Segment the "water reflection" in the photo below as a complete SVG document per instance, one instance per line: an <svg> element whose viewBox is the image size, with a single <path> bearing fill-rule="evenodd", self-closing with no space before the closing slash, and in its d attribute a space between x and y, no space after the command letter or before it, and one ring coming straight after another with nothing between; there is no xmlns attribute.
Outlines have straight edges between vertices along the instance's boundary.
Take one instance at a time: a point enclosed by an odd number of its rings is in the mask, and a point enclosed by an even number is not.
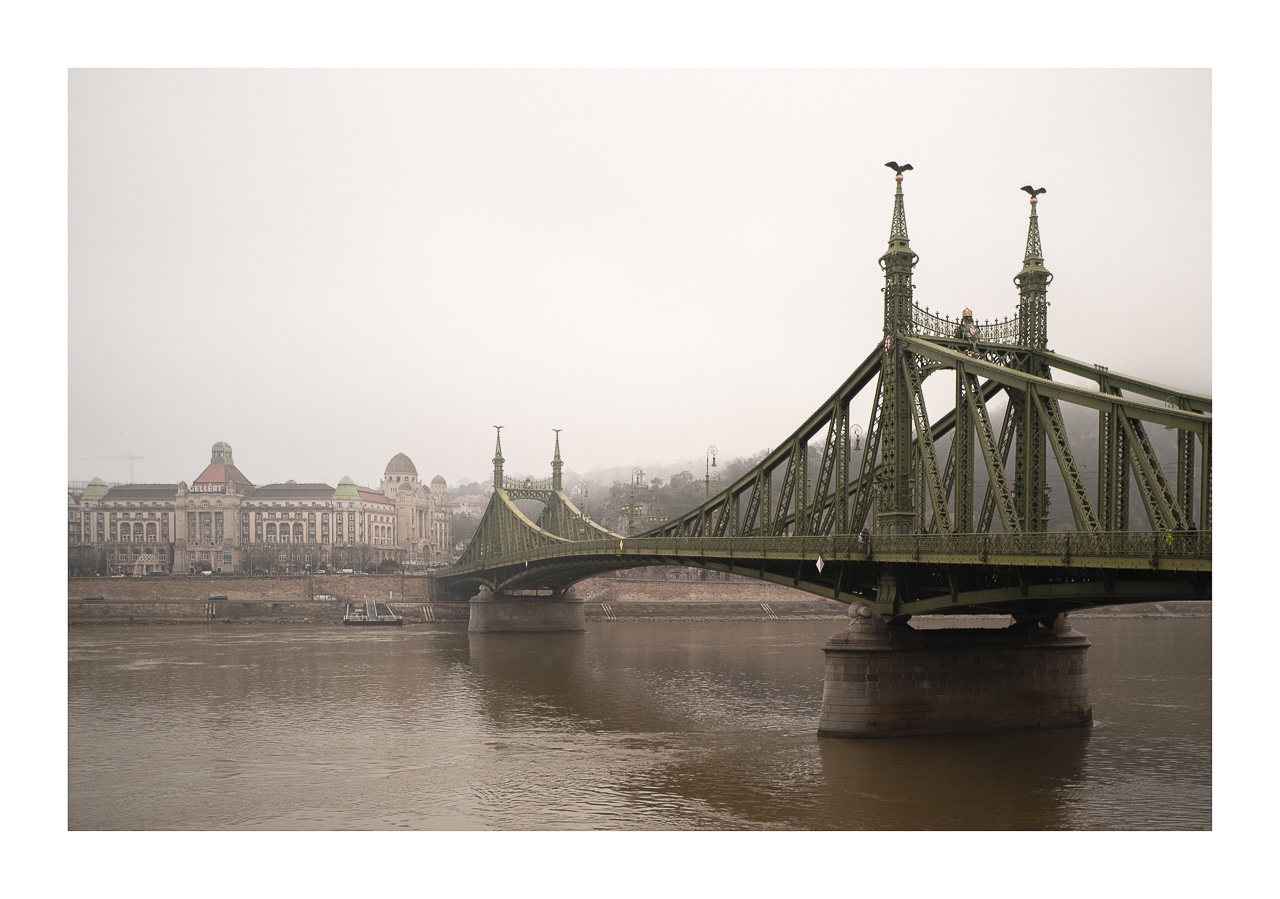
<svg viewBox="0 0 1280 899"><path fill-rule="evenodd" d="M838 808L848 827L879 829L1053 830L1070 827L1067 806L1083 781L1084 763L1092 733L1090 728L1051 731L949 736L918 740L911 739L859 740L822 739L818 742L824 782L823 802L833 810Z"/></svg>
<svg viewBox="0 0 1280 899"><path fill-rule="evenodd" d="M68 639L68 821L72 829L865 829L1209 828L1211 821L1211 684L1206 621L1088 623L1093 700L1099 727L1087 730L861 741L817 738L824 642L841 622L613 622L570 635L469 635L457 624L369 632L283 627L241 630L213 627L74 629Z"/></svg>

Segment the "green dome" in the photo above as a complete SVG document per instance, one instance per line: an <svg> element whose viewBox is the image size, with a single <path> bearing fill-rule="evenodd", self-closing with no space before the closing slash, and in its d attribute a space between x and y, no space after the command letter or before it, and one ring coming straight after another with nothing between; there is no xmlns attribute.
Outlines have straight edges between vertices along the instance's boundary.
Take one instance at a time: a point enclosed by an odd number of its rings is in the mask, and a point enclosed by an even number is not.
<svg viewBox="0 0 1280 899"><path fill-rule="evenodd" d="M94 477L87 485L81 499L90 500L95 500L100 499L105 496L108 491L108 487L102 479L98 477Z"/></svg>
<svg viewBox="0 0 1280 899"><path fill-rule="evenodd" d="M219 441L212 446L211 464L220 464L233 465L232 452L231 446L225 442Z"/></svg>
<svg viewBox="0 0 1280 899"><path fill-rule="evenodd" d="M334 491L333 498L337 500L356 500L360 499L359 493L353 481L349 477L345 476L340 480L338 487Z"/></svg>

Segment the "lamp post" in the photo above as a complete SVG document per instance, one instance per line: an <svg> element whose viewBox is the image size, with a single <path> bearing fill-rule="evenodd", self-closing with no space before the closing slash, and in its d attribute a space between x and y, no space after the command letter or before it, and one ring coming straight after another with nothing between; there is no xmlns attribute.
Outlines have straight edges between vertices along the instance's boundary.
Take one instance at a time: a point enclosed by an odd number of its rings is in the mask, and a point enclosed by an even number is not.
<svg viewBox="0 0 1280 899"><path fill-rule="evenodd" d="M705 486L705 494L704 501L709 500L710 486L710 468L716 466L716 456L719 450L714 446L710 446L707 450L706 458L707 462L705 478L704 482Z"/></svg>
<svg viewBox="0 0 1280 899"><path fill-rule="evenodd" d="M634 467L632 473L632 479L629 491L629 498L627 510L628 514L628 536L633 536L636 513L635 502L635 487L642 482L644 472L638 467Z"/></svg>
<svg viewBox="0 0 1280 899"><path fill-rule="evenodd" d="M573 487L572 494L576 497L580 497L580 501L579 510L582 514L583 519L587 518L587 506L589 498L589 487L587 482L581 482Z"/></svg>

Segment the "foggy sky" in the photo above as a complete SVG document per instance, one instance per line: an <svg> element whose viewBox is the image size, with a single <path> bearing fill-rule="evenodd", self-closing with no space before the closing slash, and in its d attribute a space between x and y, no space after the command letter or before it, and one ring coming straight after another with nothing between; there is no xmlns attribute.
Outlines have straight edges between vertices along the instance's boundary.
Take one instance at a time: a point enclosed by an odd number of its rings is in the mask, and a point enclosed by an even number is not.
<svg viewBox="0 0 1280 899"><path fill-rule="evenodd" d="M979 320L1014 314L1029 208L1021 184L1047 187L1038 209L1046 265L1050 272L1049 346L1061 354L1198 392L1211 392L1210 74L1208 69L983 71L545 70L75 70L69 77L68 477L126 480L133 454L136 482L191 482L208 462L213 442L230 442L238 466L253 482L354 480L374 487L392 455L407 452L424 478L489 478L495 425L501 425L507 473L547 476L557 427L566 465L577 470L663 462L701 467L708 444L727 459L777 445L826 399L881 338L881 272L895 185L886 160L913 164L904 184L918 303L954 316L970 305Z"/></svg>

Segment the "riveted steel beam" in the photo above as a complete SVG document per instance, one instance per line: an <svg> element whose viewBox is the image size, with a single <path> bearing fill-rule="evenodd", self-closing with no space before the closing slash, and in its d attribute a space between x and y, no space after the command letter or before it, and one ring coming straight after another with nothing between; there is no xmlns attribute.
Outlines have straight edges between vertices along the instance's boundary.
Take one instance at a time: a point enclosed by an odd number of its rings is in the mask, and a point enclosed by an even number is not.
<svg viewBox="0 0 1280 899"><path fill-rule="evenodd" d="M911 407L917 438L917 458L920 464L922 477L933 508L934 519L943 533L951 530L948 519L946 494L937 461L935 444L926 408L920 371L912 361L904 358L903 363L910 385Z"/></svg>
<svg viewBox="0 0 1280 899"><path fill-rule="evenodd" d="M1030 392L1035 401L1037 414L1045 424L1045 430L1067 488L1068 495L1077 529L1083 531L1099 531L1100 526L1072 453L1058 403L1055 399L1041 397L1034 386Z"/></svg>

